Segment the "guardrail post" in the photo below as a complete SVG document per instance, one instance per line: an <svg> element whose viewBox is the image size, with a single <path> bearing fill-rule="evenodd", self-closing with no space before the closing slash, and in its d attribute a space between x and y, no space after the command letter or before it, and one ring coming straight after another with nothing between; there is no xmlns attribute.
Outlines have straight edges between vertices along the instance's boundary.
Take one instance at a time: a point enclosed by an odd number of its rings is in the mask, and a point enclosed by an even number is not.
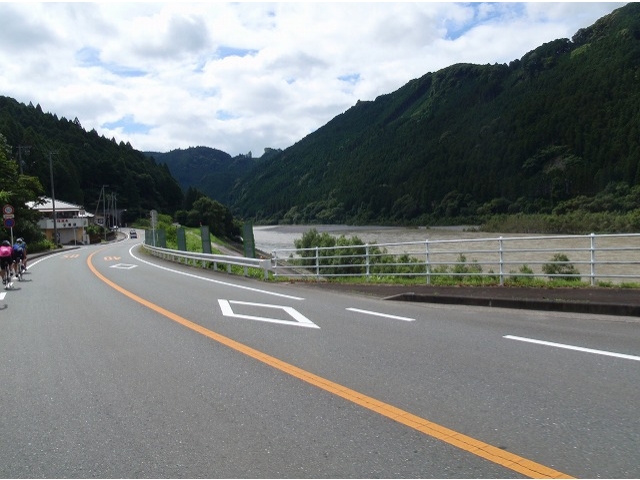
<svg viewBox="0 0 640 480"><path fill-rule="evenodd" d="M596 238L594 233L590 233L590 252L591 274L591 280L590 282L591 286L595 286L596 263L595 252L595 242Z"/></svg>
<svg viewBox="0 0 640 480"><path fill-rule="evenodd" d="M275 278L276 277L278 276L277 268L278 270L277 257L277 250L273 250L272 252L271 259L271 264L273 268ZM267 275L267 271L265 270L265 275ZM266 269L267 267L264 268Z"/></svg>
<svg viewBox="0 0 640 480"><path fill-rule="evenodd" d="M320 272L319 253L319 247L316 246L315 249L316 271L316 275L318 280L320 277Z"/></svg>
<svg viewBox="0 0 640 480"><path fill-rule="evenodd" d="M429 239L425 240L425 252L426 254L425 259L426 275L427 285L431 285L431 271L430 258L429 243Z"/></svg>
<svg viewBox="0 0 640 480"><path fill-rule="evenodd" d="M369 249L369 245L368 242L365 246L366 264L366 277L368 282L370 279L370 259L369 255L370 253Z"/></svg>
<svg viewBox="0 0 640 480"><path fill-rule="evenodd" d="M502 286L504 285L504 263L503 242L503 238L501 235L499 238L499 261L500 279L499 283L501 287Z"/></svg>

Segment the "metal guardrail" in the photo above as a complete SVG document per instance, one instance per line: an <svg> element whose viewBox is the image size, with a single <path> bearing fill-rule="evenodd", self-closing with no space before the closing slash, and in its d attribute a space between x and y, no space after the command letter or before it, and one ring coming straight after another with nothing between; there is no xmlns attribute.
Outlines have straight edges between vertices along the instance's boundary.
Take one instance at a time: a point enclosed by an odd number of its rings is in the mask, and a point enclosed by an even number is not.
<svg viewBox="0 0 640 480"><path fill-rule="evenodd" d="M289 277L355 277L392 276L423 277L428 285L437 276L482 277L495 277L501 286L509 278L537 277L580 280L586 276L594 287L598 281L606 280L612 283L640 281L640 234L589 234L591 235L524 236L446 240L337 246L300 249L278 249L273 251L271 262L274 274Z"/></svg>
<svg viewBox="0 0 640 480"><path fill-rule="evenodd" d="M195 267L200 261L203 268L207 268L211 264L214 270L218 270L218 265L226 265L227 272L231 273L231 265L244 267L244 275L248 277L248 268L252 268L261 269L264 273L264 280L268 279L271 263L270 259L258 259L239 256L200 253L183 251L164 248L143 244L143 248L149 251L154 256L179 263L189 264L190 260Z"/></svg>
<svg viewBox="0 0 640 480"><path fill-rule="evenodd" d="M481 277L494 278L501 286L510 279L531 277L549 279L558 278L580 280L586 277L592 286L604 280L614 283L640 282L640 234L591 234L587 235L524 236L460 239L320 247L301 249L275 249L270 259L257 259L238 256L209 254L168 249L145 244L145 248L153 255L176 262L197 266L199 261L204 269L210 265L216 270L222 264L230 274L232 265L243 267L245 276L248 276L248 267L263 270L265 280L272 271L274 276L311 278L358 277L369 279L373 277L404 277L423 278L428 285L438 277ZM565 260L553 258L561 254Z"/></svg>

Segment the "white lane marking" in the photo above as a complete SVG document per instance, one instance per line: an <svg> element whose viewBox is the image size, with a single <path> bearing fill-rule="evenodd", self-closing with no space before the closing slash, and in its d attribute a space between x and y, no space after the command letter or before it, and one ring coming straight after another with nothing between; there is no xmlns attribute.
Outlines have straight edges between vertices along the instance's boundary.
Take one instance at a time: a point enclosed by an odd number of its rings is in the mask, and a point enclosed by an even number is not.
<svg viewBox="0 0 640 480"><path fill-rule="evenodd" d="M507 335L502 338L537 344L577 351L602 355L626 359L631 360L640 361L640 357L632 355L593 349L570 345L551 342L544 341L509 335Z"/></svg>
<svg viewBox="0 0 640 480"><path fill-rule="evenodd" d="M150 266L181 275L206 281L217 284L235 288L242 289L259 293L295 300L304 300L304 298L292 296L288 295L244 286L212 279L192 274L179 271L158 265L147 261L133 254L133 249L139 245L134 245L129 251L130 255L137 260Z"/></svg>
<svg viewBox="0 0 640 480"><path fill-rule="evenodd" d="M231 301L220 299L218 301L222 311L223 315L230 317L246 319L266 322L305 327L312 328L321 328L291 307L238 301ZM265 317L260 317L240 314L236 314L231 307L231 303L238 305L252 306L256 307L276 309L281 309L291 316L295 321L276 319Z"/></svg>
<svg viewBox="0 0 640 480"><path fill-rule="evenodd" d="M371 315L383 317L397 320L406 321L415 321L415 319L411 318L398 316L387 314L359 309L355 308L346 308L346 310Z"/></svg>
<svg viewBox="0 0 640 480"><path fill-rule="evenodd" d="M0 292L0 301L4 300L5 297L7 292Z"/></svg>

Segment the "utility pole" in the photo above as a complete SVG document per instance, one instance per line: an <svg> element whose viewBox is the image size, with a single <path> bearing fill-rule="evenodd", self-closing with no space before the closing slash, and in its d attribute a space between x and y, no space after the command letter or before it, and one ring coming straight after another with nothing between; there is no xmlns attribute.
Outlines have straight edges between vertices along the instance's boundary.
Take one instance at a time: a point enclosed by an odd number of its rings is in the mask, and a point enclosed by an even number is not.
<svg viewBox="0 0 640 480"><path fill-rule="evenodd" d="M20 170L20 174L23 175L23 167L22 154L23 150L28 156L31 146L23 146L21 145L17 147L18 149L19 164Z"/></svg>
<svg viewBox="0 0 640 480"><path fill-rule="evenodd" d="M103 185L102 188L103 208L103 222L104 236L105 242L107 239L107 227L106 214L106 210L105 205L106 195L104 192L104 187L109 185Z"/></svg>
<svg viewBox="0 0 640 480"><path fill-rule="evenodd" d="M114 224L114 228L115 226L117 230L119 226L119 221L118 216L119 218L117 207L117 195L116 193L112 193L114 206L115 219Z"/></svg>
<svg viewBox="0 0 640 480"><path fill-rule="evenodd" d="M111 192L110 194L106 194L104 195L109 197L109 200L107 202L106 211L109 212L109 219L110 220L106 221L106 226L110 229L112 221L112 201L113 201Z"/></svg>
<svg viewBox="0 0 640 480"><path fill-rule="evenodd" d="M97 215L98 209L100 205L100 201L102 198L103 212L103 227L105 231L104 237L106 242L106 218L105 197L105 187L107 187L110 185L102 185L99 198L96 206L96 210L94 215Z"/></svg>
<svg viewBox="0 0 640 480"><path fill-rule="evenodd" d="M52 155L58 154L55 152L49 151L50 180L51 182L52 207L54 228L54 243L57 248L58 242L57 220L56 215L55 202L54 179L53 172Z"/></svg>

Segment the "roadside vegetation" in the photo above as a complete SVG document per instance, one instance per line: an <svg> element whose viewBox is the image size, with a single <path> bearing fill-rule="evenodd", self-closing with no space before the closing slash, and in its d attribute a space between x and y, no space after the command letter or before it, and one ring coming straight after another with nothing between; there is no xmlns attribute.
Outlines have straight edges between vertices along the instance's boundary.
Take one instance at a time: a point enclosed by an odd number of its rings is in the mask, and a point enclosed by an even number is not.
<svg viewBox="0 0 640 480"><path fill-rule="evenodd" d="M201 253L204 251L202 242L201 227L186 227L173 222L172 217L168 215L159 214L157 229L164 231L166 243L166 248L176 250L178 249L178 228L184 229L185 235L186 251ZM209 238L211 245L211 253L218 255L224 254L221 248L233 250L237 250L238 246L229 240L218 237L210 233ZM254 268L248 268L247 272L247 276L258 279L264 279L264 271ZM151 231L151 226L148 219L141 219L134 224L134 227ZM231 265L231 274L244 276L245 272L243 267ZM214 262L208 262L203 266L201 261L197 263L201 268L214 269ZM226 271L227 266L218 262L218 270L223 269Z"/></svg>

